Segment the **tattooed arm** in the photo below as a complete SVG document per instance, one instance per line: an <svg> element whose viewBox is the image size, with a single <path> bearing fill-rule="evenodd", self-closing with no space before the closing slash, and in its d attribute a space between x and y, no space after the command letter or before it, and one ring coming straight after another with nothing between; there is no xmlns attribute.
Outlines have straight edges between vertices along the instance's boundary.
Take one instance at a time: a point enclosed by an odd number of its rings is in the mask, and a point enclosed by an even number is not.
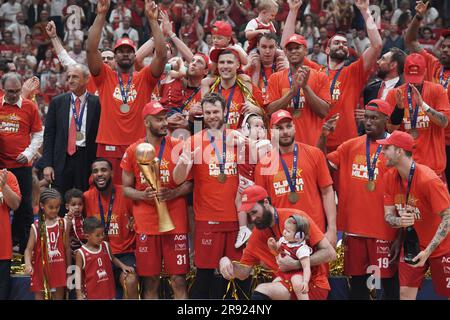
<svg viewBox="0 0 450 320"><path fill-rule="evenodd" d="M385 221L393 228L400 228L401 226L401 218L397 216L395 206L384 206L385 216Z"/></svg>
<svg viewBox="0 0 450 320"><path fill-rule="evenodd" d="M429 116L430 120L439 126L443 128L446 128L448 124L448 118L442 113L436 110L431 107L428 107L430 108L426 110L426 114Z"/></svg>

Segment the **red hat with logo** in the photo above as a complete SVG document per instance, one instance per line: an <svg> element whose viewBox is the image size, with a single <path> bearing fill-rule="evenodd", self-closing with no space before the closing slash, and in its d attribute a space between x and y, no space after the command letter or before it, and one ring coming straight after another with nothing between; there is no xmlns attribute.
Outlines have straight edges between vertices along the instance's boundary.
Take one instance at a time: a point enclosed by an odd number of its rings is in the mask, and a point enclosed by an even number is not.
<svg viewBox="0 0 450 320"><path fill-rule="evenodd" d="M388 116L390 116L392 112L392 108L391 108L390 104L383 100L379 99L374 99L370 101L369 101L367 105L365 107L366 110L370 110L379 112L384 114Z"/></svg>
<svg viewBox="0 0 450 320"><path fill-rule="evenodd" d="M388 138L380 140L377 140L377 144L378 143L382 145L392 145L405 150L406 151L413 152L414 144L414 140L412 136L408 133L397 130L395 130Z"/></svg>
<svg viewBox="0 0 450 320"><path fill-rule="evenodd" d="M271 127L277 124L283 120L288 119L292 121L293 120L292 115L287 111L282 109L275 112L271 115L270 124Z"/></svg>
<svg viewBox="0 0 450 320"><path fill-rule="evenodd" d="M161 112L166 112L169 110L165 108L157 101L151 101L145 105L142 110L142 118L144 119L149 115L155 115L160 113Z"/></svg>
<svg viewBox="0 0 450 320"><path fill-rule="evenodd" d="M426 69L426 62L423 56L417 53L414 53L407 56L405 60L404 69L404 77L406 83L421 84L424 80Z"/></svg>
<svg viewBox="0 0 450 320"><path fill-rule="evenodd" d="M114 52L118 47L123 46L127 46L131 47L135 52L136 50L136 48L134 42L129 38L120 38L122 39L118 39L114 47Z"/></svg>
<svg viewBox="0 0 450 320"><path fill-rule="evenodd" d="M227 22L223 21L216 21L213 25L211 30L211 34L214 35L218 35L232 38L232 29L231 25Z"/></svg>
<svg viewBox="0 0 450 320"><path fill-rule="evenodd" d="M251 210L257 202L263 200L268 197L268 194L266 190L262 187L257 185L253 185L245 189L242 194L241 198L242 202L240 208L239 207L239 212L243 212L241 211L247 212Z"/></svg>
<svg viewBox="0 0 450 320"><path fill-rule="evenodd" d="M210 58L212 62L217 63L218 61L218 59L222 52L226 50L231 52L238 60L241 63L240 57L238 52L235 49L231 48L216 48L212 50L210 54Z"/></svg>
<svg viewBox="0 0 450 320"><path fill-rule="evenodd" d="M285 47L290 43L295 43L307 47L307 43L306 39L302 36L297 34L294 34L290 36L285 43L284 46Z"/></svg>

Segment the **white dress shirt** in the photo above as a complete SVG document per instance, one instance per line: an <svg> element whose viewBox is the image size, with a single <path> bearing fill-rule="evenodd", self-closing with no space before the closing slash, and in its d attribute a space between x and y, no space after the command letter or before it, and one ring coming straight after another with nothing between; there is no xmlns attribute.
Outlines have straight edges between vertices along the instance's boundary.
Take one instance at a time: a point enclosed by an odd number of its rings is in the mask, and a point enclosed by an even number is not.
<svg viewBox="0 0 450 320"><path fill-rule="evenodd" d="M83 139L79 141L77 139L76 144L76 146L81 147L85 147L86 145L86 123L88 108L87 101L88 95L87 91L79 97L80 99L80 116L84 105L84 112L82 120L81 130L80 131L83 135ZM72 102L75 103L77 97L73 92L71 95L71 102L69 116L69 125L73 125L72 119L73 115Z"/></svg>

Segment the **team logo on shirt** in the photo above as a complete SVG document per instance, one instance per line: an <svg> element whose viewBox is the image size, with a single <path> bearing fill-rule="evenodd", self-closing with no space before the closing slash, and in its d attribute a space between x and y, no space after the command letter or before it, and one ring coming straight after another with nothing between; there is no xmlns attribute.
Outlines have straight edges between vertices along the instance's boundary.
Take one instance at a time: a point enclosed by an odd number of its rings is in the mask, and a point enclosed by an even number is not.
<svg viewBox="0 0 450 320"><path fill-rule="evenodd" d="M291 191L290 190L289 184L286 178L284 171L280 171L274 176L273 181L273 187L276 195L279 196L287 194ZM304 181L302 177L302 169L298 168L297 170L296 185L296 191L299 192L303 192L304 190ZM292 168L289 172L289 173L292 178Z"/></svg>
<svg viewBox="0 0 450 320"><path fill-rule="evenodd" d="M237 104L232 101L230 107L228 119L228 125L237 125L240 114L239 109L240 104Z"/></svg>
<svg viewBox="0 0 450 320"><path fill-rule="evenodd" d="M353 161L352 166L352 171L351 176L357 179L366 180L367 182L368 178L367 161L365 155L356 155ZM380 161L380 156L377 160L377 165L374 171L374 180L376 181L379 173L378 164ZM372 155L371 162L372 163L373 161L373 157Z"/></svg>
<svg viewBox="0 0 450 320"><path fill-rule="evenodd" d="M13 113L12 114L8 114L0 115L0 132L5 133L18 133L20 128L20 121L21 119L17 114Z"/></svg>
<svg viewBox="0 0 450 320"><path fill-rule="evenodd" d="M170 174L169 165L169 161L167 161L164 159L163 159L160 164L160 180L162 184L169 184L170 180ZM141 171L139 171L140 183L143 185L148 185L147 181L145 178L145 177Z"/></svg>
<svg viewBox="0 0 450 320"><path fill-rule="evenodd" d="M410 195L409 200L409 204L405 206L405 196L402 194L397 194L394 198L395 207L396 207L398 213L404 212L409 211L407 212L412 212L414 215L415 220L422 220L421 215L421 213L418 207L418 203L419 201L414 195Z"/></svg>
<svg viewBox="0 0 450 320"><path fill-rule="evenodd" d="M137 94L135 84L131 84L129 91L128 90L127 102L130 103L135 101ZM117 100L122 104L123 102L122 96L119 84L115 87L113 94L113 98ZM127 85L125 84L124 84L125 86Z"/></svg>
<svg viewBox="0 0 450 320"><path fill-rule="evenodd" d="M419 109L416 125L417 130L418 129L429 128L430 124L430 120L428 115L421 109ZM405 116L403 119L403 123L405 130L411 130L411 120L409 115L409 111L405 108Z"/></svg>
<svg viewBox="0 0 450 320"><path fill-rule="evenodd" d="M237 174L237 169L236 156L234 152L228 153L227 151L224 174L228 176L236 176ZM220 173L220 168L218 160L215 153L213 149L210 155L209 166L209 175L213 177L217 177Z"/></svg>
<svg viewBox="0 0 450 320"><path fill-rule="evenodd" d="M100 269L98 270L97 271L98 280L97 282L105 281L108 280L108 276L105 270L104 269Z"/></svg>
<svg viewBox="0 0 450 320"><path fill-rule="evenodd" d="M340 81L336 81L332 94L331 98L336 101L339 100L340 94L341 94L340 87L340 83L341 85Z"/></svg>

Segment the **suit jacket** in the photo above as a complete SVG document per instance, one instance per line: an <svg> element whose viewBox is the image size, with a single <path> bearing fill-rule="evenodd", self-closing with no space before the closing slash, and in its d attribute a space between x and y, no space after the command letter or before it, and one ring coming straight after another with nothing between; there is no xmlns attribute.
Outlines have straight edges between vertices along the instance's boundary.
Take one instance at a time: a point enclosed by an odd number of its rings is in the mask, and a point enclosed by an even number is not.
<svg viewBox="0 0 450 320"><path fill-rule="evenodd" d="M370 101L374 99L377 99L379 90L381 86L382 80L377 78L377 79L370 83L365 87L363 92L364 100L364 107ZM403 84L404 82L403 76L400 76L399 80L395 86L393 87L397 87Z"/></svg>
<svg viewBox="0 0 450 320"><path fill-rule="evenodd" d="M69 121L71 97L72 93L68 92L57 96L52 99L49 105L45 123L43 149L43 153L41 165L44 167L54 167L55 175L61 175L65 166L67 154L67 149L69 125ZM90 167L96 156L97 145L95 141L99 125L100 115L100 106L99 99L96 95L89 94L87 102L86 123L86 149L87 153L86 166Z"/></svg>
<svg viewBox="0 0 450 320"><path fill-rule="evenodd" d="M26 19L27 17L27 24L31 30L35 24L39 21L39 17L42 10L43 10L43 6L42 4L38 4L37 7L37 14L36 12L33 4L31 4L28 9Z"/></svg>

